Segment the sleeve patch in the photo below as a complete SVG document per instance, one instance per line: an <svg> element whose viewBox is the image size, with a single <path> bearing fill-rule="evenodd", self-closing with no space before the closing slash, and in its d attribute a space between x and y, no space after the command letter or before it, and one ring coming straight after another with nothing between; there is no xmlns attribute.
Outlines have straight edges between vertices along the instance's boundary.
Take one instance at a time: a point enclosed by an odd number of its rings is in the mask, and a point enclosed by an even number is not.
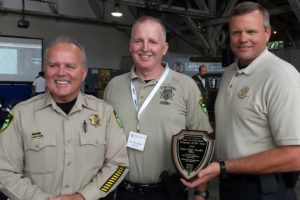
<svg viewBox="0 0 300 200"><path fill-rule="evenodd" d="M199 100L199 105L202 111L207 115L208 115L208 113L204 99L200 99L202 100Z"/></svg>
<svg viewBox="0 0 300 200"><path fill-rule="evenodd" d="M8 128L11 123L12 122L14 117L12 113L5 111L7 112L0 112L0 133L1 133Z"/></svg>
<svg viewBox="0 0 300 200"><path fill-rule="evenodd" d="M114 109L113 113L114 112L115 119L120 128L123 128L123 124L118 115L115 111Z"/></svg>
<svg viewBox="0 0 300 200"><path fill-rule="evenodd" d="M112 187L119 179L124 172L126 168L125 166L119 166L115 172L103 185L100 189L102 191L106 193L112 188Z"/></svg>

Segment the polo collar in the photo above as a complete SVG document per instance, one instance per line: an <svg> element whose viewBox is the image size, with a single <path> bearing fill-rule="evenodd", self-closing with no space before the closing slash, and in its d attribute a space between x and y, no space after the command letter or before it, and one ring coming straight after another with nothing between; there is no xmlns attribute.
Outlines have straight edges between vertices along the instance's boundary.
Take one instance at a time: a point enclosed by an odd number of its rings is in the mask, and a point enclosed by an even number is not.
<svg viewBox="0 0 300 200"><path fill-rule="evenodd" d="M253 73L258 69L256 68L260 68L264 66L261 65L261 63L268 54L270 54L270 53L267 48L256 58L246 67L242 69L239 69L238 64L238 60L236 61L234 65L235 65L234 68L235 69L237 73L249 75Z"/></svg>
<svg viewBox="0 0 300 200"><path fill-rule="evenodd" d="M131 71L130 76L132 77L130 77L132 81L134 80L141 79L135 72L135 65L133 65L133 68L132 66L130 73ZM164 70L162 74L156 79L154 79L154 83L157 83L158 81L161 77L166 69L166 67L169 67L167 62L163 62L165 63L162 63L162 65L164 68ZM153 81L148 82L151 83L153 83ZM170 70L171 72L171 69Z"/></svg>

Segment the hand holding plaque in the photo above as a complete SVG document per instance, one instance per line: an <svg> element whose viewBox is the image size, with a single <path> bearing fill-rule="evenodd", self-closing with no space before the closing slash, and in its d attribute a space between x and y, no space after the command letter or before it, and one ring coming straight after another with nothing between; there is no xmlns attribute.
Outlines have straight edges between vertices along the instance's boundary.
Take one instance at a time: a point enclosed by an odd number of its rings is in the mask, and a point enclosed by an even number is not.
<svg viewBox="0 0 300 200"><path fill-rule="evenodd" d="M178 171L186 180L190 180L197 176L198 172L206 166L210 161L212 157L214 149L214 141L205 131L183 130L172 137L172 155L174 163Z"/></svg>

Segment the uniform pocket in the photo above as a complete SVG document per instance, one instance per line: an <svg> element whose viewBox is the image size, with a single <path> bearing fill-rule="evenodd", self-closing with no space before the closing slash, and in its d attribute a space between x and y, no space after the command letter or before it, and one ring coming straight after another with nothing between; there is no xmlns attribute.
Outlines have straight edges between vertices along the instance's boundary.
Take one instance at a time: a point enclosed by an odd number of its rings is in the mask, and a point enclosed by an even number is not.
<svg viewBox="0 0 300 200"><path fill-rule="evenodd" d="M105 133L98 130L99 131L92 132L92 131L85 133L80 134L80 149L79 153L82 160L82 162L86 163L85 167L89 169L99 168L103 165L105 154L106 141L105 138Z"/></svg>
<svg viewBox="0 0 300 200"><path fill-rule="evenodd" d="M92 133L88 132L90 133L82 134L80 136L80 142L82 146L87 145L91 145L97 147L102 146L100 145L105 145L105 138L103 137L99 137L99 134L101 133L96 134L98 133Z"/></svg>
<svg viewBox="0 0 300 200"><path fill-rule="evenodd" d="M48 135L43 135L43 137L37 139L30 137L29 138L25 138L24 142L25 154L25 170L32 173L50 173L54 171L56 167L56 139L53 135L47 136Z"/></svg>

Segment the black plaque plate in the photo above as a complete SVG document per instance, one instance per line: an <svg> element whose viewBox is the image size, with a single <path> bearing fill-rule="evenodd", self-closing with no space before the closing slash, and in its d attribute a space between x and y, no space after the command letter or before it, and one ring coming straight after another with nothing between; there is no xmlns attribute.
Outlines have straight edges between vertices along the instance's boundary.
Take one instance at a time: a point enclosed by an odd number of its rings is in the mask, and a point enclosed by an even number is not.
<svg viewBox="0 0 300 200"><path fill-rule="evenodd" d="M214 141L205 131L183 130L172 137L172 155L174 163L178 171L186 180L190 180L197 176L197 173L209 163L212 157L214 149Z"/></svg>

